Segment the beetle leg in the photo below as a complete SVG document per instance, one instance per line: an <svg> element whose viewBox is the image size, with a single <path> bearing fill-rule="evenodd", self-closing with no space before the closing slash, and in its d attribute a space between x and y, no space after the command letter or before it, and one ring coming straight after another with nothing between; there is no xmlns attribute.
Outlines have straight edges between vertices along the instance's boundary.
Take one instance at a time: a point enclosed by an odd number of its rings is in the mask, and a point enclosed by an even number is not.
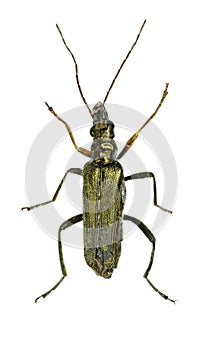
<svg viewBox="0 0 204 350"><path fill-rule="evenodd" d="M50 201L48 201L34 205L30 207L24 207L20 209L22 210L27 209L28 211L34 209L32 208L36 208L40 206L46 205L50 203L55 201L62 186L68 173L73 173L79 175L83 176L82 175L82 169L78 168L69 168L71 169L67 170L58 187L53 197Z"/></svg>
<svg viewBox="0 0 204 350"><path fill-rule="evenodd" d="M83 214L79 214L67 220L63 223L61 225L58 232L58 246L60 263L62 274L63 275L59 281L49 290L45 293L41 295L37 298L36 297L35 302L37 302L41 297L44 298L47 296L59 286L63 280L67 275L66 267L65 266L63 256L62 248L61 235L61 231L83 220Z"/></svg>
<svg viewBox="0 0 204 350"><path fill-rule="evenodd" d="M163 298L172 302L175 303L175 300L171 299L166 295L156 288L149 279L148 276L152 266L154 258L155 246L156 240L152 232L148 229L146 225L139 220L133 217L128 215L124 215L124 220L128 220L132 222L137 225L149 240L152 244L152 250L150 259L149 264L147 268L143 277L144 277L153 289L163 297Z"/></svg>
<svg viewBox="0 0 204 350"><path fill-rule="evenodd" d="M70 127L68 123L63 120L63 119L59 117L57 113L54 111L53 107L49 106L50 105L46 102L45 101L46 106L47 106L49 111L60 121L64 124L68 132L72 142L76 150L86 156L89 157L91 156L91 151L88 150L81 147L78 147L76 143Z"/></svg>
<svg viewBox="0 0 204 350"><path fill-rule="evenodd" d="M135 141L138 137L140 133L143 129L151 120L157 113L160 108L162 105L168 93L168 83L166 83L165 88L163 92L162 97L157 107L153 113L152 114L140 128L140 129L131 136L126 143L124 147L120 153L117 157L117 159L118 159L122 158L125 154L132 146Z"/></svg>
<svg viewBox="0 0 204 350"><path fill-rule="evenodd" d="M155 175L151 172L140 172L142 173L138 173L130 175L125 177L125 181L137 179L151 178L152 176L153 180L153 191L154 195L153 200L154 205L160 209L171 214L172 214L172 211L169 210L162 207L157 204L157 191Z"/></svg>

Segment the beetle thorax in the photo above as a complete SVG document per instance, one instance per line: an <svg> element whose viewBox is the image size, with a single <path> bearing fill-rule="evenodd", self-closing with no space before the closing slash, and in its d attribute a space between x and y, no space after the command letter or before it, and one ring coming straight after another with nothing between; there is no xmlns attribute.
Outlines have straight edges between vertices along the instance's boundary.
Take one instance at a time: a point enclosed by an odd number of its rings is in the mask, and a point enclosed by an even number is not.
<svg viewBox="0 0 204 350"><path fill-rule="evenodd" d="M102 161L106 163L111 161L116 158L117 148L115 141L113 140L114 136L114 126L113 122L109 120L108 115L103 103L99 102L93 107L92 113L93 121L93 125L91 129L90 128L90 133L93 138L93 142L91 148L92 155L92 159Z"/></svg>
<svg viewBox="0 0 204 350"><path fill-rule="evenodd" d="M107 138L103 138L105 139L94 139L91 148L91 158L95 160L101 161L105 163L107 163L111 161L116 159L117 148L116 144L114 140Z"/></svg>

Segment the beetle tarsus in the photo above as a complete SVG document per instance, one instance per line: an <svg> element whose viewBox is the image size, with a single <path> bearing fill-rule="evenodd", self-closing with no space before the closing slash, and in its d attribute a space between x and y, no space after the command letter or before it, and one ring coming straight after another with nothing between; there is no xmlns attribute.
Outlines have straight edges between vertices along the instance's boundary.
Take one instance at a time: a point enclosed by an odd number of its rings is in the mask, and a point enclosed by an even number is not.
<svg viewBox="0 0 204 350"><path fill-rule="evenodd" d="M40 298L44 298L46 297L60 285L63 280L66 276L63 276L58 282L55 286L45 293L41 295L35 299L35 303L37 303L37 302Z"/></svg>
<svg viewBox="0 0 204 350"><path fill-rule="evenodd" d="M175 304L176 304L176 300L174 300L170 298L166 295L157 289L147 277L147 273L146 272L144 276L143 276L147 281L150 285L155 291L156 292L162 297L166 300L168 300L174 303Z"/></svg>
<svg viewBox="0 0 204 350"><path fill-rule="evenodd" d="M156 204L154 205L165 212L169 212L167 213L171 214L174 212L172 211L167 209L158 205L159 204Z"/></svg>

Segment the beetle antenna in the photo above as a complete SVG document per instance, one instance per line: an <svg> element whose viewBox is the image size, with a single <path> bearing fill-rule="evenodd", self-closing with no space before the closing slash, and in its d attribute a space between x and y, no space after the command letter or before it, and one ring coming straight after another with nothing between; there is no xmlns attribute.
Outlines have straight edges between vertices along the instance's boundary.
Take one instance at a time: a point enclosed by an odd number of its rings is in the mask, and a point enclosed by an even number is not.
<svg viewBox="0 0 204 350"><path fill-rule="evenodd" d="M88 110L92 117L92 113L90 108L86 101L86 100L82 92L82 90L79 82L78 71L78 66L75 58L74 55L66 43L66 42L58 25L57 23L56 26L58 30L64 44L67 49L71 55L75 65L76 79L78 88L83 101L85 104Z"/></svg>
<svg viewBox="0 0 204 350"><path fill-rule="evenodd" d="M123 66L130 55L132 51L135 46L136 45L141 33L146 22L146 19L145 19L142 25L135 41L131 47L128 53L123 61L114 78L112 82L104 99L104 103L105 103L112 88Z"/></svg>

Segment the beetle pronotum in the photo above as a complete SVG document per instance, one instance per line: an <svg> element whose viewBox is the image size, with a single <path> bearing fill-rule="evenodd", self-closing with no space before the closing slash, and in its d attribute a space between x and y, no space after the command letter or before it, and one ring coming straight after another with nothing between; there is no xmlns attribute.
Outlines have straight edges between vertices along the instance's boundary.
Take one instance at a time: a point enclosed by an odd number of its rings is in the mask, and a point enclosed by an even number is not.
<svg viewBox="0 0 204 350"><path fill-rule="evenodd" d="M45 103L51 113L60 121L65 125L72 142L76 150L92 160L85 164L83 170L79 168L72 168L67 170L58 187L52 199L46 202L31 206L21 208L29 210L51 203L55 201L67 175L71 173L83 176L83 214L76 215L62 223L58 232L58 244L59 254L62 276L58 282L49 290L38 297L35 301L42 297L43 299L47 296L60 285L63 280L67 275L62 252L61 232L67 228L83 220L84 234L84 254L86 262L96 273L96 274L105 278L110 278L114 270L117 266L121 252L121 242L123 238L122 225L122 220L128 220L138 226L152 244L152 250L150 260L147 268L145 272L144 277L153 289L161 296L165 299L176 302L163 293L149 280L148 276L153 263L155 248L155 238L152 232L148 229L146 225L139 220L129 215L123 215L123 211L126 194L125 181L137 179L152 178L153 182L153 195L154 205L165 212L172 213L171 211L162 207L157 204L157 192L155 176L152 172L143 172L124 177L122 166L118 161L130 148L143 129L157 113L168 93L168 82L166 85L159 103L155 110L140 129L131 136L117 157L117 148L114 138L114 126L113 122L109 120L107 112L104 105L115 82L122 68L136 44L146 22L146 19L142 25L136 39L119 68L105 96L103 102L98 102L91 110L84 96L79 82L78 69L77 63L75 57L70 49L67 45L60 29L58 25L56 25L63 42L66 48L71 55L75 65L75 69L77 85L82 99L88 110L93 120L93 125L89 131L93 139L91 151L77 146L70 127L68 123L61 119L51 106L46 101Z"/></svg>

